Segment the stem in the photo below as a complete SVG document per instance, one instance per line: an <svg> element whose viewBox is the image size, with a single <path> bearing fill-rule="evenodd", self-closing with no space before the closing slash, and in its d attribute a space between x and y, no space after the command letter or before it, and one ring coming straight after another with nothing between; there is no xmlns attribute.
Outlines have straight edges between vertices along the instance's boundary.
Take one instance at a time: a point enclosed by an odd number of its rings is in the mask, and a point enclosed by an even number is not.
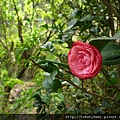
<svg viewBox="0 0 120 120"><path fill-rule="evenodd" d="M81 79L82 83L82 89L84 89L84 81L82 80Z"/></svg>
<svg viewBox="0 0 120 120"><path fill-rule="evenodd" d="M85 111L84 110L84 98L82 101L82 111ZM84 80L80 80L82 81L82 92L84 88ZM83 98L84 96L83 91L82 93ZM83 113L84 113L85 112L83 112Z"/></svg>

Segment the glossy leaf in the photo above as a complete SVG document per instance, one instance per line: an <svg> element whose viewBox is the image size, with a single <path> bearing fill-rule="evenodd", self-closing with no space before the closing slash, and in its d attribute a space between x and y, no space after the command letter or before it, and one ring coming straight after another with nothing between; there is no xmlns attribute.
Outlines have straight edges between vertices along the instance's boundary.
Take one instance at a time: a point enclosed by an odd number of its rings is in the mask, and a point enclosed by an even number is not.
<svg viewBox="0 0 120 120"><path fill-rule="evenodd" d="M79 20L82 22L88 19L91 15L92 14L89 14L84 16Z"/></svg>
<svg viewBox="0 0 120 120"><path fill-rule="evenodd" d="M46 93L45 95L41 94L41 98L43 102L45 102L48 106L50 103L50 99L48 95Z"/></svg>
<svg viewBox="0 0 120 120"><path fill-rule="evenodd" d="M62 84L61 83L58 78L57 80L56 77L56 76L58 72L57 68L56 70L55 68L52 73L43 81L43 85L47 92L51 92L55 91L60 88Z"/></svg>
<svg viewBox="0 0 120 120"><path fill-rule="evenodd" d="M75 76L72 80L75 84L80 85L80 80L76 77Z"/></svg>
<svg viewBox="0 0 120 120"><path fill-rule="evenodd" d="M104 65L113 65L120 64L120 58L116 58L118 59L108 60L103 60L102 63Z"/></svg>
<svg viewBox="0 0 120 120"><path fill-rule="evenodd" d="M113 37L113 38L118 39L120 39L120 31L118 31Z"/></svg>
<svg viewBox="0 0 120 120"><path fill-rule="evenodd" d="M51 75L51 79L54 80L56 75L57 75L58 71L57 69L53 71Z"/></svg>
<svg viewBox="0 0 120 120"><path fill-rule="evenodd" d="M72 12L71 17L81 16L82 12L83 11L77 8L74 8L76 9Z"/></svg>
<svg viewBox="0 0 120 120"><path fill-rule="evenodd" d="M96 49L97 47L100 52L101 52L104 47L110 42L114 40L116 40L116 38L111 38L113 37L109 38L110 37L106 38L96 38L90 41L89 43L96 47Z"/></svg>
<svg viewBox="0 0 120 120"><path fill-rule="evenodd" d="M59 79L54 79L56 80L51 79L51 77L47 77L43 82L43 85L47 92L53 92L59 89L62 85Z"/></svg>
<svg viewBox="0 0 120 120"><path fill-rule="evenodd" d="M103 63L105 65L111 65L120 64L120 45L118 44L112 43L110 43L107 45L106 46L102 51L101 53L103 58L102 64Z"/></svg>
<svg viewBox="0 0 120 120"><path fill-rule="evenodd" d="M120 39L120 31L116 33L113 37L99 38L92 39L89 43L98 48L99 51L101 52L104 47L110 42L115 40Z"/></svg>
<svg viewBox="0 0 120 120"><path fill-rule="evenodd" d="M52 42L47 42L47 43L41 46L40 48L44 49L42 50L46 50L52 52L53 52L55 48L54 47L52 44Z"/></svg>
<svg viewBox="0 0 120 120"><path fill-rule="evenodd" d="M68 24L68 26L67 30L71 29L73 26L74 28L74 26L77 22L78 20L76 18L72 19Z"/></svg>
<svg viewBox="0 0 120 120"><path fill-rule="evenodd" d="M107 60L108 58L108 60L113 59L120 57L120 45L113 43L109 43L109 44L105 46L101 53L103 58L103 60Z"/></svg>

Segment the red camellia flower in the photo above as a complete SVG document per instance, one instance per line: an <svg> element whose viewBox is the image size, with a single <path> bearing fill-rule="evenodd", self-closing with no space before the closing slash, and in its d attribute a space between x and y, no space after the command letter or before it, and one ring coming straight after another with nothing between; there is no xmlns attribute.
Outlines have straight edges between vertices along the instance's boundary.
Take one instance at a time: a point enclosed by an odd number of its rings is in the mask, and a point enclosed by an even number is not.
<svg viewBox="0 0 120 120"><path fill-rule="evenodd" d="M88 79L92 78L97 75L101 68L102 64L102 57L99 51L93 46L87 43L82 42L80 41L76 41L78 42L74 42L71 49L68 54L68 62L71 72L76 76L81 79Z"/></svg>

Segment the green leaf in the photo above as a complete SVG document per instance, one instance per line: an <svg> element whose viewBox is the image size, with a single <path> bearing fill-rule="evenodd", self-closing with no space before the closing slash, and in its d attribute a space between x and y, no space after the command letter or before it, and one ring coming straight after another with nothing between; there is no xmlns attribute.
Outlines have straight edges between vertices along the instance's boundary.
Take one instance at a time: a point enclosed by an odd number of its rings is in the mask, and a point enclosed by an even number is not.
<svg viewBox="0 0 120 120"><path fill-rule="evenodd" d="M78 16L80 17L83 11L77 8L75 8L75 9L70 16L72 18Z"/></svg>
<svg viewBox="0 0 120 120"><path fill-rule="evenodd" d="M72 12L71 17L75 17L79 10L80 9L74 8L76 9Z"/></svg>
<svg viewBox="0 0 120 120"><path fill-rule="evenodd" d="M26 17L27 18L23 19L27 21L30 22L30 19Z"/></svg>
<svg viewBox="0 0 120 120"><path fill-rule="evenodd" d="M34 98L35 98L35 103L33 105L34 107L38 107L38 111L40 111L42 107L43 104L45 104L44 100L43 102L41 98L41 94L40 90L37 90L33 96L31 97Z"/></svg>
<svg viewBox="0 0 120 120"><path fill-rule="evenodd" d="M75 76L72 80L75 84L80 85L80 80L76 77Z"/></svg>
<svg viewBox="0 0 120 120"><path fill-rule="evenodd" d="M92 24L87 24L83 26L80 31L80 34L84 32L86 30L91 28Z"/></svg>
<svg viewBox="0 0 120 120"><path fill-rule="evenodd" d="M58 70L58 69L57 69L53 71L51 75L51 77L54 81L56 74L57 76Z"/></svg>
<svg viewBox="0 0 120 120"><path fill-rule="evenodd" d="M46 70L46 72L52 73L53 71L55 72L56 71L58 74L59 70L58 67L54 64L55 63L57 64L57 62L54 62L54 61L48 61L48 60L40 60L39 58L36 62L37 64L39 64L39 66L42 66ZM63 64L64 67L64 64ZM59 64L59 63L58 64ZM61 65L61 64L60 64ZM67 66L67 65L66 66Z"/></svg>
<svg viewBox="0 0 120 120"><path fill-rule="evenodd" d="M101 52L104 47L110 42L115 40L120 39L120 31L116 33L113 37L99 38L92 39L89 43L97 48L99 48L97 49Z"/></svg>
<svg viewBox="0 0 120 120"><path fill-rule="evenodd" d="M43 24L45 25L40 26L45 28L48 29L49 28L48 24Z"/></svg>
<svg viewBox="0 0 120 120"><path fill-rule="evenodd" d="M89 18L88 17L88 21L100 21L102 19L98 16L93 16Z"/></svg>
<svg viewBox="0 0 120 120"><path fill-rule="evenodd" d="M112 78L109 83L109 81L108 81L104 84L107 86L111 86L111 84L118 84L118 80L116 78Z"/></svg>
<svg viewBox="0 0 120 120"><path fill-rule="evenodd" d="M76 18L72 19L68 24L68 26L67 30L73 28L71 27L75 27L74 26L77 22L78 20Z"/></svg>
<svg viewBox="0 0 120 120"><path fill-rule="evenodd" d="M119 102L120 100L120 92L115 99L115 101Z"/></svg>
<svg viewBox="0 0 120 120"><path fill-rule="evenodd" d="M44 94L41 94L41 98L43 102L45 102L48 106L50 103L50 97L46 94L42 95Z"/></svg>
<svg viewBox="0 0 120 120"><path fill-rule="evenodd" d="M110 103L111 102L109 102L105 100L104 99L101 103L103 108L104 107L112 107Z"/></svg>
<svg viewBox="0 0 120 120"><path fill-rule="evenodd" d="M88 19L91 15L92 14L90 14L83 16L80 20L80 22L82 22Z"/></svg>
<svg viewBox="0 0 120 120"><path fill-rule="evenodd" d="M48 51L53 52L55 48L52 44L52 42L47 42L47 43L41 46L41 48L42 48Z"/></svg>
<svg viewBox="0 0 120 120"><path fill-rule="evenodd" d="M101 53L103 58L103 60L108 60L106 59L110 60L108 59L114 59L118 57L120 57L120 45L114 43L110 43L108 44L104 47L104 48Z"/></svg>
<svg viewBox="0 0 120 120"><path fill-rule="evenodd" d="M43 82L43 85L47 92L53 92L58 90L62 85L59 79L54 79L56 80L51 79L51 76L47 77Z"/></svg>
<svg viewBox="0 0 120 120"><path fill-rule="evenodd" d="M113 37L113 38L118 39L120 39L120 31L118 31Z"/></svg>
<svg viewBox="0 0 120 120"><path fill-rule="evenodd" d="M108 60L103 60L102 63L104 65L113 65L120 64L120 58L116 58L118 59Z"/></svg>
<svg viewBox="0 0 120 120"><path fill-rule="evenodd" d="M101 53L102 55L103 61L102 61L104 65L111 65L120 64L120 45L118 44L112 43L108 43L110 44L107 44L104 48Z"/></svg>
<svg viewBox="0 0 120 120"><path fill-rule="evenodd" d="M65 100L64 97L63 93L59 93L58 96L63 102Z"/></svg>
<svg viewBox="0 0 120 120"><path fill-rule="evenodd" d="M97 25L93 27L89 30L91 31L95 34L98 35L99 31L99 26Z"/></svg>
<svg viewBox="0 0 120 120"><path fill-rule="evenodd" d="M90 41L89 43L97 48L99 48L97 49L101 52L104 47L110 42L114 40L115 40L117 39L112 37L110 38L111 37L108 37L104 38L96 38Z"/></svg>

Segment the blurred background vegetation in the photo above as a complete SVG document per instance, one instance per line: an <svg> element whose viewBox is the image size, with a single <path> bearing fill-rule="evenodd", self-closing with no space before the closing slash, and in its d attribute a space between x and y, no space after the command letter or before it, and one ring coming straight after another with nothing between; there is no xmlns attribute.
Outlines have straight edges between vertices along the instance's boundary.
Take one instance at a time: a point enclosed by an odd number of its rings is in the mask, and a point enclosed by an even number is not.
<svg viewBox="0 0 120 120"><path fill-rule="evenodd" d="M0 3L0 114L20 114L24 113L33 114L39 113L44 114L103 114L115 114L120 113L120 65L111 64L103 65L102 70L98 75L92 79L87 80L83 82L83 81L72 75L69 69L67 61L67 54L71 46L74 41L80 40L84 42L88 42L94 38L103 37L108 37L110 38L116 34L120 29L120 0L6 0L1 0ZM119 50L120 54L120 46L114 48ZM117 58L120 58L119 53L119 56L117 52ZM113 42L120 43L117 40ZM99 42L97 45L99 46Z"/></svg>

